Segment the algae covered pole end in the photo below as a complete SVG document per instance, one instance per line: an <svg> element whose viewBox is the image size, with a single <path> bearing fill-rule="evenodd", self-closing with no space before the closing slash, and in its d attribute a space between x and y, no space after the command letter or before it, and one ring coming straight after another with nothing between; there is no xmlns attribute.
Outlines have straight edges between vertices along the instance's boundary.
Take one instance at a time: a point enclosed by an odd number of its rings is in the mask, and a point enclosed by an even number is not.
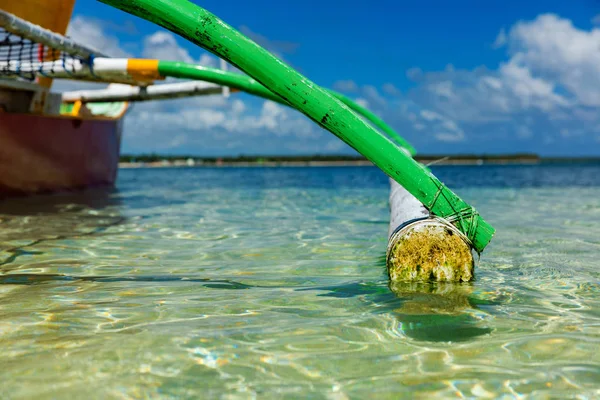
<svg viewBox="0 0 600 400"><path fill-rule="evenodd" d="M432 217L427 209L413 196L395 181L390 180L390 220L386 258L386 263L389 276L392 282L426 282L430 281L445 282L468 282L474 278L474 259L469 241L455 226L440 218Z"/></svg>

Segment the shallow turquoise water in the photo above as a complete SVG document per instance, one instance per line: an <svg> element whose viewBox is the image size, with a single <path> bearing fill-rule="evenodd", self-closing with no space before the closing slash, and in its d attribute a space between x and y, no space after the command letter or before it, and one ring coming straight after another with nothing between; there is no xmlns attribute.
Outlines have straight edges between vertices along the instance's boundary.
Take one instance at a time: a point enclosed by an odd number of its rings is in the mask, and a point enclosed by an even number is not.
<svg viewBox="0 0 600 400"><path fill-rule="evenodd" d="M384 262L388 216L388 181L376 168L254 168L121 170L116 192L13 200L0 205L0 398L333 398L521 398L592 398L600 395L600 165L510 167L437 167L434 172L476 208L497 228L497 235L480 260L475 283L464 285L388 285Z"/></svg>

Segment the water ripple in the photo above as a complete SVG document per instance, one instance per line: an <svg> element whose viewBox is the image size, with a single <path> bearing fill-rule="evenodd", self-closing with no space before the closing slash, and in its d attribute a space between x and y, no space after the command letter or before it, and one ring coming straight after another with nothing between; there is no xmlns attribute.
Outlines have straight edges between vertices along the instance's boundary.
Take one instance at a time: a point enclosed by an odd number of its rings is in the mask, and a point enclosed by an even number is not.
<svg viewBox="0 0 600 400"><path fill-rule="evenodd" d="M419 284L388 285L384 262L387 225L387 178L374 168L198 169L121 171L117 190L24 199L0 203L0 373L0 398L207 398L309 397L335 399L366 398L526 398L599 397L600 367L600 227L597 222L600 211L600 165L564 166L434 168L435 172L495 225L498 233L478 264L476 282L463 285Z"/></svg>

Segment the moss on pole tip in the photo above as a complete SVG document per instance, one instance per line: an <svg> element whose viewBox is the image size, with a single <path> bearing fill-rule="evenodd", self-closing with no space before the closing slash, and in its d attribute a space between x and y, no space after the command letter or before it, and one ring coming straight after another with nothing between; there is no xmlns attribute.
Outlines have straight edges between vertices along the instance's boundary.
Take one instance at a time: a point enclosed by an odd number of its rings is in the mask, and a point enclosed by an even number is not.
<svg viewBox="0 0 600 400"><path fill-rule="evenodd" d="M468 282L474 278L474 259L469 245L460 237L458 233L446 225L434 219L426 219L408 225L396 232L390 237L386 260L389 275L391 282L428 281L455 282Z"/></svg>

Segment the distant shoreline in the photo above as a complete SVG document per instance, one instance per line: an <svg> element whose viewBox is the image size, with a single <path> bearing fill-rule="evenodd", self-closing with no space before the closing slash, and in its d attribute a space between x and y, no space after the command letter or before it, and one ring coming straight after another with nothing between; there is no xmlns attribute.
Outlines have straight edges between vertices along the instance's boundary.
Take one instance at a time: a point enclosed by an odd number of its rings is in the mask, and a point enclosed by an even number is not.
<svg viewBox="0 0 600 400"><path fill-rule="evenodd" d="M336 159L329 159L325 156L319 156L312 160L308 157L303 160L299 160L300 157L274 157L276 160L271 160L266 157L262 158L250 159L242 157L234 158L210 158L206 159L194 158L176 158L171 156L167 159L147 161L121 161L118 166L125 169L136 168L162 168L185 167L206 167L210 168L219 167L341 167L374 166L371 162L363 158L349 156L345 159L339 159L345 157L331 157ZM527 165L550 164L586 163L600 163L600 158L592 157L550 157L544 158L536 156L470 156L416 156L416 160L426 165L447 166L492 165Z"/></svg>

